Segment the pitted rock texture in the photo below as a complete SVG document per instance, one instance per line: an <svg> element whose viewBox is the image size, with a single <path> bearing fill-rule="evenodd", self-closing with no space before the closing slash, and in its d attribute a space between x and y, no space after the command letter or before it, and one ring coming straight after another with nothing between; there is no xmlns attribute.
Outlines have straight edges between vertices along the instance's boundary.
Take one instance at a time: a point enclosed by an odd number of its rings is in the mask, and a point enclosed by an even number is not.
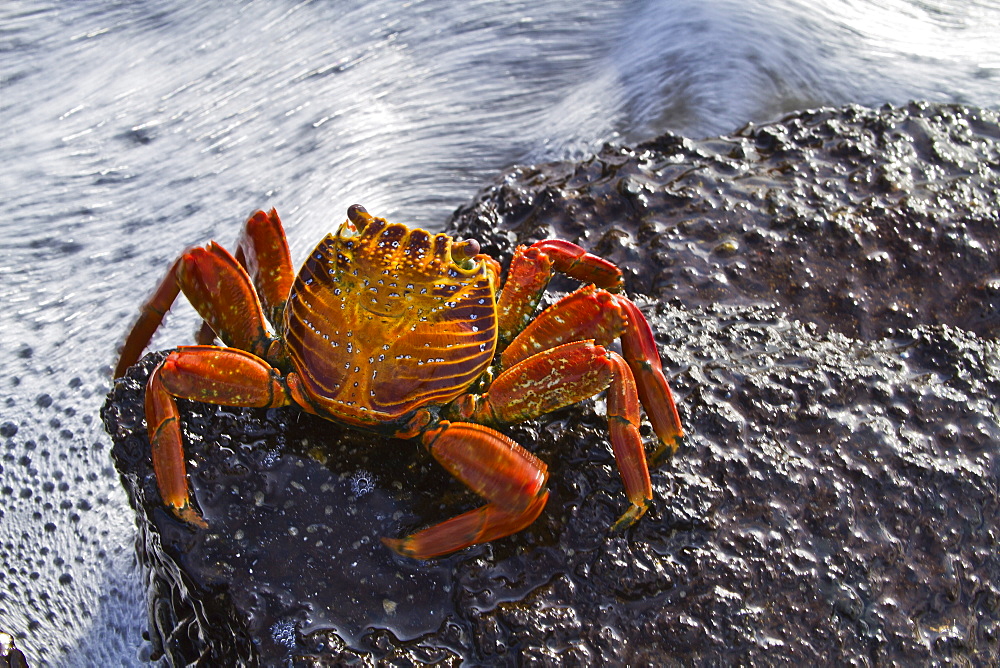
<svg viewBox="0 0 1000 668"><path fill-rule="evenodd" d="M996 340L997 120L989 111L913 104L907 108L820 110L702 143L669 136L634 149L608 148L589 161L513 169L457 217L450 229L507 258L514 244L556 234L610 257L626 268L626 288L652 322L688 434L675 458L653 465L654 503L649 513L625 534L607 530L626 504L606 436L601 402L588 401L505 431L549 463L552 495L535 524L515 536L423 564L397 557L377 543L479 504L413 443L373 438L289 409L232 409L180 402L195 494L211 528L203 532L181 525L162 510L152 478L142 415L143 381L162 354L149 355L117 384L104 411L117 465L138 515L140 556L150 570L151 654L174 663L273 665L377 664L603 665L964 663L984 666L1000 662L1000 412L1000 348ZM970 264L961 261L977 244L988 251ZM872 272L866 258L873 253L884 270ZM899 177L889 189L882 175Z"/></svg>
<svg viewBox="0 0 1000 668"><path fill-rule="evenodd" d="M921 324L948 324L993 337L1000 326L1000 128L996 111L914 103L907 107L825 109L799 113L772 124L746 127L733 135L699 141L668 134L634 148L608 147L589 160L513 168L457 215L452 228L485 241L485 251L508 258L512 242L555 237L579 243L626 269L628 290L677 304L775 304L791 316L852 336L870 338Z"/></svg>

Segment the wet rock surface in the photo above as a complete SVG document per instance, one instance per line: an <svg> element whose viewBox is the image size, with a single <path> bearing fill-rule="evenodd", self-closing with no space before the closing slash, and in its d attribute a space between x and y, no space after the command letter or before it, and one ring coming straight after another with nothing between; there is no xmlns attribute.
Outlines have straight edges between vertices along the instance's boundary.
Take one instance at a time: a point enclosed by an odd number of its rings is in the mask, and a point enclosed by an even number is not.
<svg viewBox="0 0 1000 668"><path fill-rule="evenodd" d="M679 305L758 303L777 306L790 316L858 338L878 337L897 329L942 322L994 337L1000 326L1000 243L997 193L1000 188L1000 130L996 112L955 106L912 104L904 109L851 107L804 112L765 126L747 126L733 135L699 141L668 134L633 148L607 147L591 160L513 168L469 207L458 212L454 228L486 241L485 251L507 258L512 242L557 237L582 244L626 269L628 290Z"/></svg>
<svg viewBox="0 0 1000 668"><path fill-rule="evenodd" d="M449 231L481 240L488 251L507 258L514 244L552 235L579 242L626 268L626 287L653 324L688 434L675 458L653 466L654 507L623 535L607 530L626 504L597 402L589 401L505 431L550 464L551 499L539 520L518 535L423 564L399 558L378 543L478 504L414 443L361 435L291 409L232 409L180 402L196 496L211 528L195 532L163 511L152 478L142 414L143 381L162 354L149 355L116 385L103 412L117 466L138 515L140 557L149 568L151 657L175 662L318 665L345 663L537 664L932 663L992 664L1000 660L1000 420L1000 347L997 343L999 126L993 113L953 106L912 105L906 108L820 110L701 142L668 136L632 149L608 148L589 161L513 169L456 217Z"/></svg>

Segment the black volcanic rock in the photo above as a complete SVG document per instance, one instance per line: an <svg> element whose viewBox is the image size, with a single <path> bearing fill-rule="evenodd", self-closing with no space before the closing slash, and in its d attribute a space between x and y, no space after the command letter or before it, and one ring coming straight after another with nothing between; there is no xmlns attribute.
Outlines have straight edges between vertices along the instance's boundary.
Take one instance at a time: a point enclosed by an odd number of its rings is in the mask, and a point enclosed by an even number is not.
<svg viewBox="0 0 1000 668"><path fill-rule="evenodd" d="M822 332L831 330L866 339L922 324L948 324L993 338L1000 327L1000 131L996 112L964 107L914 104L902 109L850 107L803 112L763 126L748 125L733 135L699 141L668 134L633 148L608 146L590 160L515 167L455 216L451 231L482 239L485 251L506 259L514 242L556 237L582 244L626 269L628 291L686 307L704 304L772 304L793 318L815 323Z"/></svg>
<svg viewBox="0 0 1000 668"><path fill-rule="evenodd" d="M653 466L654 506L630 531L615 535L607 529L626 505L597 401L588 401L505 431L550 464L551 498L539 521L515 536L423 564L398 557L378 543L478 504L413 442L372 438L291 409L232 409L180 402L197 499L211 527L204 531L184 527L162 509L151 475L142 411L143 381L162 354L149 355L116 384L104 412L116 463L137 513L139 553L149 575L152 652L176 663L271 665L470 663L510 665L956 663L987 665L1000 662L1000 425L1000 346L998 342L998 135L996 113L962 107L913 105L906 108L818 110L703 142L667 136L634 148L608 147L588 161L514 168L454 218L449 232L478 239L497 257L508 258L514 244L553 235L583 244L626 268L626 287L652 323L689 434L674 459Z"/></svg>

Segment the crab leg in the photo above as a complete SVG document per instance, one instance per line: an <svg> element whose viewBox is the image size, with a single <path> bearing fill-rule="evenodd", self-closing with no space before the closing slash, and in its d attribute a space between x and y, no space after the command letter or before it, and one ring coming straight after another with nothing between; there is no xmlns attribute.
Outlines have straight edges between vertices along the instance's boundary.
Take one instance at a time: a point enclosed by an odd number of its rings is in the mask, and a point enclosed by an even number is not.
<svg viewBox="0 0 1000 668"><path fill-rule="evenodd" d="M537 417L554 410L586 399L605 389L609 390L607 404L610 437L614 454L631 507L615 522L615 528L627 526L643 515L652 496L651 484L644 450L638 429L640 418L636 385L629 366L621 356L589 341L577 341L558 346L534 355L503 372L495 379L484 395L461 401L458 408L463 418L486 422L516 422Z"/></svg>
<svg viewBox="0 0 1000 668"><path fill-rule="evenodd" d="M267 213L258 210L245 223L235 254L235 259L245 268L255 287L269 322L276 326L281 322L283 310L295 278L289 248L282 224L274 208Z"/></svg>
<svg viewBox="0 0 1000 668"><path fill-rule="evenodd" d="M257 292L268 321L275 327L281 322L286 301L295 277L286 237L276 210L272 208L268 213L257 211L247 219L239 239L234 257L247 272ZM216 334L208 322L204 320L196 336L197 343L208 345L214 342Z"/></svg>
<svg viewBox="0 0 1000 668"><path fill-rule="evenodd" d="M141 309L139 318L128 335L115 371L115 377L120 377L137 361L179 293L183 292L208 325L227 344L250 351L260 356L265 354L270 343L260 304L246 271L226 250L213 241L205 247L195 247L182 254L173 264L157 289Z"/></svg>
<svg viewBox="0 0 1000 668"><path fill-rule="evenodd" d="M607 397L607 414L613 450L630 506L612 526L613 530L626 528L635 522L645 513L652 498L651 482L645 453L639 432L640 412L635 380L627 363L616 353L608 352L608 357L614 368L614 379L610 385Z"/></svg>
<svg viewBox="0 0 1000 668"><path fill-rule="evenodd" d="M425 559L445 554L479 543L486 542L513 534L531 524L542 511L548 498L546 465L526 450L507 437L489 428L475 424L442 421L434 428L424 433L422 440L431 453L448 471L476 493L488 501L486 505L427 528L402 539L382 538L383 543L404 556L419 559Z"/></svg>
<svg viewBox="0 0 1000 668"><path fill-rule="evenodd" d="M498 321L501 343L507 343L531 320L540 299L554 272L562 273L572 278L615 292L620 291L622 284L622 272L612 263L589 253L577 245L562 240L543 240L528 246L520 246L516 249L509 268L507 277L498 301Z"/></svg>
<svg viewBox="0 0 1000 668"><path fill-rule="evenodd" d="M186 346L173 351L152 373L146 387L145 409L154 471L161 497L178 518L203 528L208 526L191 503L187 481L181 429L175 397L222 405L264 407L287 405L291 400L289 392L276 371L259 358L242 350L209 346Z"/></svg>
<svg viewBox="0 0 1000 668"><path fill-rule="evenodd" d="M621 290L623 281L621 270L612 262L588 252L578 245L558 239L548 239L534 243L531 247L546 253L552 261L554 270L585 283L593 283L602 288L615 292Z"/></svg>
<svg viewBox="0 0 1000 668"><path fill-rule="evenodd" d="M663 373L661 361L649 323L635 304L625 297L617 295L616 300L627 316L628 324L621 334L622 352L634 375L640 400L662 446L654 455L654 460L666 449L672 454L677 450L677 441L684 433L670 387Z"/></svg>
<svg viewBox="0 0 1000 668"><path fill-rule="evenodd" d="M667 449L672 454L683 431L669 385L664 375L654 337L647 321L636 305L625 297L588 285L575 291L547 309L525 327L502 353L501 360L504 367L510 367L531 355L569 341L593 339L598 345L607 345L620 335L623 354L634 376L640 401L661 443L657 455Z"/></svg>
<svg viewBox="0 0 1000 668"><path fill-rule="evenodd" d="M508 368L534 354L573 341L594 340L596 344L606 346L619 336L625 325L625 319L613 295L591 284L582 287L558 301L533 320L520 332L503 352L501 358L502 367Z"/></svg>
<svg viewBox="0 0 1000 668"><path fill-rule="evenodd" d="M123 346L114 374L115 378L122 377L130 366L136 363L152 337L155 330L159 327L166 312L171 306L179 293L180 289L176 276L181 258L178 258L171 267L162 281L146 303L141 307L139 316L129 333Z"/></svg>
<svg viewBox="0 0 1000 668"><path fill-rule="evenodd" d="M176 403L173 398L163 387L160 375L162 366L158 366L150 376L146 386L145 409L155 479L162 499L178 518L205 529L208 525L190 502L184 459L181 428Z"/></svg>

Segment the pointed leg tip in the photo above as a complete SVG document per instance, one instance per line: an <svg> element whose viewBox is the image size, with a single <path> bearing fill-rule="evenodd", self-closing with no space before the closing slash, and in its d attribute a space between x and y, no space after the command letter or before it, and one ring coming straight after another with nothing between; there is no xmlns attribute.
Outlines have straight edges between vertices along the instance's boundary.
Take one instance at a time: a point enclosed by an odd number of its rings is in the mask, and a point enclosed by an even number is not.
<svg viewBox="0 0 1000 668"><path fill-rule="evenodd" d="M202 529L208 529L208 524L197 510L191 504L187 504L183 506L174 508L174 513L178 518L187 523Z"/></svg>
<svg viewBox="0 0 1000 668"><path fill-rule="evenodd" d="M381 542L398 554L404 557L418 559L423 558L418 555L409 546L410 541L406 538L402 539L394 539L385 537L381 537Z"/></svg>
<svg viewBox="0 0 1000 668"><path fill-rule="evenodd" d="M648 458L650 468L658 466L673 458L679 448L684 436L683 430L668 439L659 439L659 445L655 450Z"/></svg>
<svg viewBox="0 0 1000 668"><path fill-rule="evenodd" d="M630 527L644 515L648 509L648 504L645 503L641 505L631 505L611 527L611 532L616 532L624 530Z"/></svg>
<svg viewBox="0 0 1000 668"><path fill-rule="evenodd" d="M405 540L400 539L396 539L385 537L381 537L380 540L384 545L399 553Z"/></svg>

